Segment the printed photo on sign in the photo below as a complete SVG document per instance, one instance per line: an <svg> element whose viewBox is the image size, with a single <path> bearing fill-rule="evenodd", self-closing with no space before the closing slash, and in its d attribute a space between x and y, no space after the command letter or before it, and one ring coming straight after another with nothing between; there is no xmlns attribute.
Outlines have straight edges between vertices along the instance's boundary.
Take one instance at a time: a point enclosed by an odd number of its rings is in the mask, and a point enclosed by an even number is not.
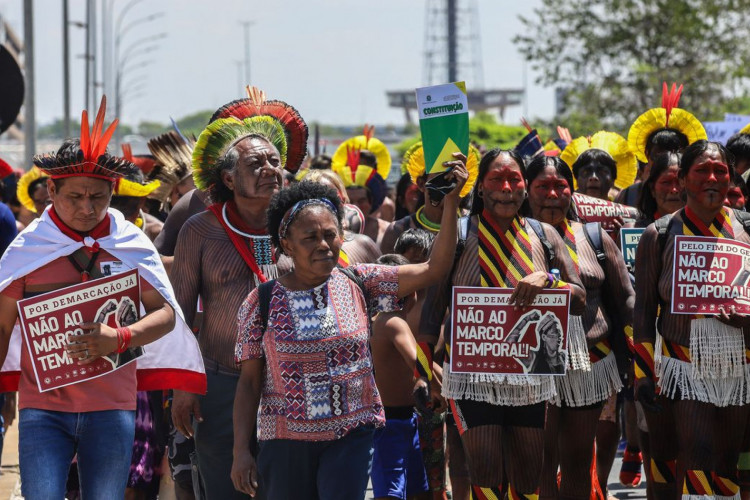
<svg viewBox="0 0 750 500"><path fill-rule="evenodd" d="M143 353L142 347L132 348L120 354L116 353L101 357L86 365L79 365L78 360L70 357L65 348L70 338L84 333L79 324L86 322L97 322L116 328L130 325L139 320L140 298L139 272L135 269L126 272L75 285L18 301L19 318L24 342L29 353L40 393L105 375L133 361Z"/></svg>
<svg viewBox="0 0 750 500"><path fill-rule="evenodd" d="M719 315L719 307L728 308L733 305L739 314L750 314L750 245L734 240L713 237L675 236L671 313L679 314Z"/></svg>
<svg viewBox="0 0 750 500"><path fill-rule="evenodd" d="M564 375L567 365L567 335L570 295L570 290L542 290L531 306L521 309L508 304L514 289L478 287L453 287L451 338L451 371L458 373L480 373L546 375Z"/></svg>

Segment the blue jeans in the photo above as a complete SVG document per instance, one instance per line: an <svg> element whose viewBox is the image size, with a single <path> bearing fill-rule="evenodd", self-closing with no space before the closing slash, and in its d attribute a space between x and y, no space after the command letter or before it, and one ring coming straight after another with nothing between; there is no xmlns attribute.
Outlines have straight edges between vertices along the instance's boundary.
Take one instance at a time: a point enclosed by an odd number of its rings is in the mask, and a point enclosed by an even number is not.
<svg viewBox="0 0 750 500"><path fill-rule="evenodd" d="M78 466L82 500L123 498L128 478L134 438L135 411L115 410L79 413L72 413L26 408L19 412L19 461L23 495L26 500L63 499L70 465L74 455L78 453Z"/></svg>

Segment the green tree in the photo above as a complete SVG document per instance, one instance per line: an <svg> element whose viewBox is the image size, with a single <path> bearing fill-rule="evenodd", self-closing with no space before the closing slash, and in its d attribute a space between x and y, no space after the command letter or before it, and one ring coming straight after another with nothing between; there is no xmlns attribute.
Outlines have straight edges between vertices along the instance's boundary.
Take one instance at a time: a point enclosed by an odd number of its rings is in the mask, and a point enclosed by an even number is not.
<svg viewBox="0 0 750 500"><path fill-rule="evenodd" d="M154 137L163 133L167 132L171 127L166 125L162 123L150 121L141 121L138 126L138 133L142 136L148 138Z"/></svg>
<svg viewBox="0 0 750 500"><path fill-rule="evenodd" d="M521 16L525 34L513 38L519 50L540 74L537 83L560 88L564 95L564 112L556 119L565 125L566 118L574 118L571 129L574 136L604 126L624 133L635 118L647 109L661 105L661 81L685 83L685 89L679 106L689 110L702 120L721 119L725 101L747 97L746 85L750 70L750 45L743 42L750 37L750 0L567 0L542 0L542 6L533 10L533 15ZM581 130L574 128L592 125L597 127Z"/></svg>
<svg viewBox="0 0 750 500"><path fill-rule="evenodd" d="M469 121L469 131L470 141L477 145L483 146L488 149L499 147L505 149L513 148L528 132L523 126L514 126L498 123L494 115L487 112L477 112ZM402 156L410 147L421 139L418 129L415 135L404 140L395 147L396 151ZM549 136L549 132L545 125L540 122L542 126L536 128L543 141L546 141Z"/></svg>

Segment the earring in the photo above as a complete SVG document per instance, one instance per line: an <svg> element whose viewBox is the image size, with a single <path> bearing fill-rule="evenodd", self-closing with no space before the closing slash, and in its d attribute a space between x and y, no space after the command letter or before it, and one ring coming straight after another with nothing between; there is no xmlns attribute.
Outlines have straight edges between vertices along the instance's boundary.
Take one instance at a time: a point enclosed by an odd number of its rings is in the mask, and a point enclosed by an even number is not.
<svg viewBox="0 0 750 500"><path fill-rule="evenodd" d="M528 198L528 191L524 190L524 199Z"/></svg>

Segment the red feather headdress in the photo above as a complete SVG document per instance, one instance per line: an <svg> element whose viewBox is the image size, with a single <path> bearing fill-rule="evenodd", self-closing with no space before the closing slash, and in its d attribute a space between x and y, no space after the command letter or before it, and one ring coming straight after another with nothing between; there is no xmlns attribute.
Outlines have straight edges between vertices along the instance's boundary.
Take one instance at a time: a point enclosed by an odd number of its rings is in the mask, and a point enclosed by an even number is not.
<svg viewBox="0 0 750 500"><path fill-rule="evenodd" d="M219 108L211 118L211 122L221 118L233 117L241 120L257 116L268 116L279 122L283 129L287 140L287 159L285 169L296 173L302 163L307 153L308 127L296 109L290 105L280 100L266 100L266 93L256 87L246 86L247 98L235 100Z"/></svg>
<svg viewBox="0 0 750 500"><path fill-rule="evenodd" d="M118 122L116 118L105 131L104 126L104 120L106 108L106 96L103 96L92 129L89 130L88 111L82 111L80 145L77 150L60 151L55 154L35 155L32 162L53 179L77 176L83 176L99 178L111 181L115 181L122 176L118 171L128 160L105 154L107 146L116 128Z"/></svg>

